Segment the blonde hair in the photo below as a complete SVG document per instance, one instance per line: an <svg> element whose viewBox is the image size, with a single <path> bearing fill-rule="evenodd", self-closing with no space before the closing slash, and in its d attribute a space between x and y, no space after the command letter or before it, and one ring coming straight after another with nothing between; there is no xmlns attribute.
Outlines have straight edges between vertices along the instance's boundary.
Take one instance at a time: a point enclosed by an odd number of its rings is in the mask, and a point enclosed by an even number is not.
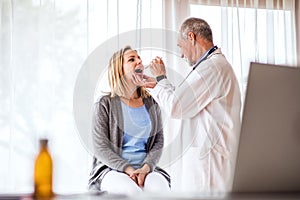
<svg viewBox="0 0 300 200"><path fill-rule="evenodd" d="M129 46L125 46L125 47L114 53L112 57L110 59L108 67L108 75L109 85L111 89L110 96L113 97L118 96L123 97L121 96L125 97L126 93L129 89L128 85L125 79L125 75L123 67L124 61L124 54L128 51L132 51L133 49ZM150 95L145 89L144 87L138 87L137 90L138 97L149 97Z"/></svg>

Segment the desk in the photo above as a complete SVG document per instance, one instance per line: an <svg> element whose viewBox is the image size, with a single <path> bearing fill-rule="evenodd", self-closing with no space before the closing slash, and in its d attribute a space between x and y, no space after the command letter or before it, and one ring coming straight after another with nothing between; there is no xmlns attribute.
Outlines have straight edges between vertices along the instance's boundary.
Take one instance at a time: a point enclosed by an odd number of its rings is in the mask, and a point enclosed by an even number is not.
<svg viewBox="0 0 300 200"><path fill-rule="evenodd" d="M143 193L139 195L134 196L116 195L104 193L100 194L91 193L74 194L62 195L58 195L51 199L42 199L45 200L114 200L172 200L300 200L300 192L298 193L242 193L238 194L238 193L233 194L221 195L216 195L212 196L210 195L192 194L188 194L184 195L179 193L177 194L172 193L168 194L151 194ZM0 195L0 200L33 200L29 194L18 195L10 194Z"/></svg>

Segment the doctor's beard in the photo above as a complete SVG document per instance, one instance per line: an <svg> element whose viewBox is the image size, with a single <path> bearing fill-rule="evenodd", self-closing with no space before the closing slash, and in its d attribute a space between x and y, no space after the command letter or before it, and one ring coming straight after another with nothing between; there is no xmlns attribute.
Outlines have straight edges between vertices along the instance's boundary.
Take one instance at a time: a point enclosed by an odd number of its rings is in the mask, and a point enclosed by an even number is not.
<svg viewBox="0 0 300 200"><path fill-rule="evenodd" d="M184 62L187 62L190 67L193 67L196 63L193 61L189 59L188 59L185 55L183 59L186 61Z"/></svg>

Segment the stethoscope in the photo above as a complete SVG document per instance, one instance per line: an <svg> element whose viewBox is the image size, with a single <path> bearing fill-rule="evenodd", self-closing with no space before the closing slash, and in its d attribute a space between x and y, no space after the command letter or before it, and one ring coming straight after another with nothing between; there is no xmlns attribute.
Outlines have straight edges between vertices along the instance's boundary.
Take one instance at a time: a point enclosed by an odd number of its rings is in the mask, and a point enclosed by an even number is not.
<svg viewBox="0 0 300 200"><path fill-rule="evenodd" d="M199 60L193 67L192 69L182 82L178 85L178 87L182 85L190 75L199 65L201 63L208 58L208 56L212 54L214 51L218 49L218 48L219 47L215 46L211 48L207 51L206 52L206 53L202 55L202 56Z"/></svg>

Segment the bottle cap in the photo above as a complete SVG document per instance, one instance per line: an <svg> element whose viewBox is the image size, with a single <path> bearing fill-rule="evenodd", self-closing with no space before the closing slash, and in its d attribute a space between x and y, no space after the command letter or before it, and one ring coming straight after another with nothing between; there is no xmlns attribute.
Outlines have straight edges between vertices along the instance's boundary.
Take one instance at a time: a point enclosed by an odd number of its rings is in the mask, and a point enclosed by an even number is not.
<svg viewBox="0 0 300 200"><path fill-rule="evenodd" d="M40 145L43 146L47 146L48 142L48 139L40 139Z"/></svg>

